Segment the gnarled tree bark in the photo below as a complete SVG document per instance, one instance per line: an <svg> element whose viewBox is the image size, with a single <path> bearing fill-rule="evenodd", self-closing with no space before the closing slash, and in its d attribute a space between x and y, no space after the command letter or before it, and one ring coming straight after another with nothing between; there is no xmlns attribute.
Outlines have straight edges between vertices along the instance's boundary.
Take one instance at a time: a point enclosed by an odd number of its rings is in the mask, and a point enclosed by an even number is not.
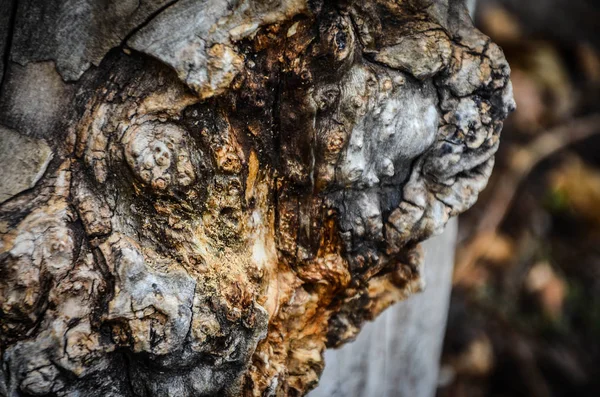
<svg viewBox="0 0 600 397"><path fill-rule="evenodd" d="M323 351L353 339L364 324L394 302L422 289L420 242L443 229L448 220L472 205L490 174L503 120L513 107L508 67L500 49L472 26L463 1L387 0L227 0L191 1L1 0L5 21L0 34L6 53L0 96L1 153L0 186L0 395L209 396L301 396L316 385L323 366Z"/></svg>

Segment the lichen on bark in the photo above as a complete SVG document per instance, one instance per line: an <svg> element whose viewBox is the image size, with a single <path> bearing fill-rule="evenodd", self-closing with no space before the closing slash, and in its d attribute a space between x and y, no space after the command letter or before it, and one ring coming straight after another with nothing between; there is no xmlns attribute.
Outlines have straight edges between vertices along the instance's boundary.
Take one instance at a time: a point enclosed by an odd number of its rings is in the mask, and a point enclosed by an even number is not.
<svg viewBox="0 0 600 397"><path fill-rule="evenodd" d="M282 1L194 2L181 0L168 6L129 36L122 48L106 53L102 62L70 86L73 106L54 133L52 161L33 188L18 192L0 206L0 395L208 396L301 396L318 383L324 349L350 341L366 322L393 303L422 289L420 242L441 231L448 219L471 207L491 172L503 119L514 106L509 78L510 70L499 48L473 27L461 1Z"/></svg>

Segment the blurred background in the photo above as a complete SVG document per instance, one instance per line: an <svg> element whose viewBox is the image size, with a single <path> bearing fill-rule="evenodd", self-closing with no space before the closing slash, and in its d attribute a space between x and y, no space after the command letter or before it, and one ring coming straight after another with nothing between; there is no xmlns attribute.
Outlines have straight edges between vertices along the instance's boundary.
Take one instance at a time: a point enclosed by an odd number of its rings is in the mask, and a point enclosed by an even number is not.
<svg viewBox="0 0 600 397"><path fill-rule="evenodd" d="M459 243L438 393L439 397L480 396L600 396L600 0L478 0L475 24L503 48L511 66L515 98L519 108L504 125L503 138L492 179L477 204L460 219Z"/></svg>

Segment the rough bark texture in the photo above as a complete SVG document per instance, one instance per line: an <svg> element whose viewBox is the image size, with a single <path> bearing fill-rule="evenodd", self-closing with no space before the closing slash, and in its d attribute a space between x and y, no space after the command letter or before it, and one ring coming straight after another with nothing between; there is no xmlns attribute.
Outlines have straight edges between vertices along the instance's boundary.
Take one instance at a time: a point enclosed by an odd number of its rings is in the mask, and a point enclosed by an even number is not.
<svg viewBox="0 0 600 397"><path fill-rule="evenodd" d="M413 295L387 309L372 322L366 323L355 340L339 349L329 349L324 353L325 367L317 388L309 393L309 397L434 397L438 386L440 368L440 360L449 305L458 223L454 217L448 223L443 233L423 242L424 260L423 276L426 286L424 291Z"/></svg>
<svg viewBox="0 0 600 397"><path fill-rule="evenodd" d="M362 325L393 303L422 288L419 242L442 230L449 218L469 208L488 180L503 120L513 107L508 68L500 49L474 28L461 1L337 1L269 0L150 1L19 1L5 36L8 53L0 95L3 162L13 166L0 169L0 395L211 396L244 395L252 396L301 395L315 386L323 367L322 352L354 338Z"/></svg>

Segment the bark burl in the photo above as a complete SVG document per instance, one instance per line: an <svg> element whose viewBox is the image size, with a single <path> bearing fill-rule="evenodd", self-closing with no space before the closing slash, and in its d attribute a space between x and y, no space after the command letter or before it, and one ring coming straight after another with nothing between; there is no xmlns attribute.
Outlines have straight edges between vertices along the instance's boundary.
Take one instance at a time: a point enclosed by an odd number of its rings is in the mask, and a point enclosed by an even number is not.
<svg viewBox="0 0 600 397"><path fill-rule="evenodd" d="M316 385L323 366L323 351L353 339L362 325L391 304L422 288L419 242L442 230L447 220L472 206L491 172L503 119L514 108L507 64L499 47L474 28L461 1L447 0L293 0L121 1L97 0L1 1L10 14L0 32L0 41L6 53L0 97L0 396L301 396Z"/></svg>

